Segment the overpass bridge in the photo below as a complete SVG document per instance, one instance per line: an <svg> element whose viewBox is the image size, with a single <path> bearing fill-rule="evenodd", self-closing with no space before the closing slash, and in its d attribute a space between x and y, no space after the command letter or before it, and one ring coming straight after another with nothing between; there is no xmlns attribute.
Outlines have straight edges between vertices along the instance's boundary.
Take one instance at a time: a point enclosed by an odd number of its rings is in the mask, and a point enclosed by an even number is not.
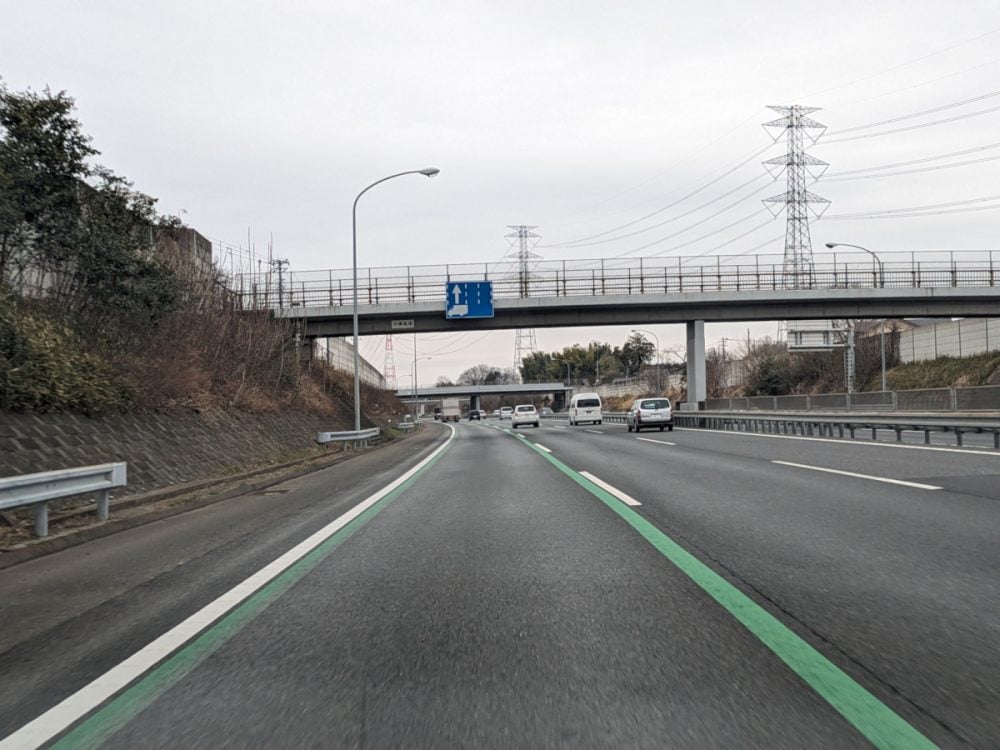
<svg viewBox="0 0 1000 750"><path fill-rule="evenodd" d="M510 263L453 264L359 269L357 291L360 335L529 328L685 323L687 327L687 382L694 401L704 401L704 322L902 317L983 317L1000 315L1000 252L963 252L879 253L880 263L862 252L815 254L813 270L796 274L786 269L781 255L620 258L566 261L540 261L524 274ZM312 339L352 335L353 269L296 273L279 295L273 276L250 274L236 279L245 308L271 308L276 317L297 321L309 352ZM446 319L446 284L453 281L493 281L494 318Z"/></svg>
<svg viewBox="0 0 1000 750"><path fill-rule="evenodd" d="M481 408L480 402L483 395L523 395L527 396L552 395L555 408L560 410L566 404L568 394L574 390L574 386L558 382L480 385L424 386L419 386L415 389L397 389L396 394L401 401L415 401L422 403L449 398L469 398L472 410Z"/></svg>

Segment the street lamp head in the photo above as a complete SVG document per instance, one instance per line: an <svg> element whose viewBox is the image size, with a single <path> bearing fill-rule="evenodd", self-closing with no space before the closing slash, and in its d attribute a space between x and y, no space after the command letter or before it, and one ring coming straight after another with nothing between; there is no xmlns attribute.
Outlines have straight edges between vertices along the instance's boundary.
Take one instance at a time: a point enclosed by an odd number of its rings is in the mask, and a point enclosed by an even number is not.
<svg viewBox="0 0 1000 750"><path fill-rule="evenodd" d="M825 244L827 248L831 249L837 246L839 244L837 243L827 242Z"/></svg>
<svg viewBox="0 0 1000 750"><path fill-rule="evenodd" d="M428 177L434 177L441 171L437 168L430 167L432 168L427 168L418 170L419 173Z"/></svg>

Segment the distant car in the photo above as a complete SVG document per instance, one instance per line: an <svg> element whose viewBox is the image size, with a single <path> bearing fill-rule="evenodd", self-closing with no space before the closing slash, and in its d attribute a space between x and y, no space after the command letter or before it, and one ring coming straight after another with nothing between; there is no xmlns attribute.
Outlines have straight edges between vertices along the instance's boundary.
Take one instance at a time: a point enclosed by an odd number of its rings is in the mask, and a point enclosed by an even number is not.
<svg viewBox="0 0 1000 750"><path fill-rule="evenodd" d="M543 416L550 416L554 414L553 410L549 407L542 407L540 414Z"/></svg>
<svg viewBox="0 0 1000 750"><path fill-rule="evenodd" d="M661 432L665 429L673 431L672 409L670 401L665 398L650 398L635 400L626 415L626 423L629 432L638 432L644 428L658 427Z"/></svg>
<svg viewBox="0 0 1000 750"><path fill-rule="evenodd" d="M511 418L512 428L516 428L520 425L525 425L530 424L537 428L539 425L539 414L533 405L518 405L513 410Z"/></svg>
<svg viewBox="0 0 1000 750"><path fill-rule="evenodd" d="M514 412L514 407L504 406L506 407L501 407L499 416L501 420L506 419L511 419Z"/></svg>
<svg viewBox="0 0 1000 750"><path fill-rule="evenodd" d="M468 413L468 420L472 421L473 420L481 420L481 414L480 410L474 409L470 409Z"/></svg>

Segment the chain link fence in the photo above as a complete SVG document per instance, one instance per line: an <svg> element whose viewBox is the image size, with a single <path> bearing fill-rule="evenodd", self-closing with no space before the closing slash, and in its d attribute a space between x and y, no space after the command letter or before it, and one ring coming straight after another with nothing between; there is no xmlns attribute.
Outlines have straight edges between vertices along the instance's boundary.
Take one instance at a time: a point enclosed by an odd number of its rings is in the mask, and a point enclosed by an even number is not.
<svg viewBox="0 0 1000 750"><path fill-rule="evenodd" d="M935 412L1000 411L1000 386L977 386L979 387L922 389L879 392L860 392L848 394L830 394L718 398L705 400L706 410L717 411L868 411Z"/></svg>

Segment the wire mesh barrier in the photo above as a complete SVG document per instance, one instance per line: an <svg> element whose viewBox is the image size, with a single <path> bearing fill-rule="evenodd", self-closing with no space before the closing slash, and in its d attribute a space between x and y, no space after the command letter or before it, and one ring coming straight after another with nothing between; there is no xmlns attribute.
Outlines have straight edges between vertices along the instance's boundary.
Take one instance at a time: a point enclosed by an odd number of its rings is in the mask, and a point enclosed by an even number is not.
<svg viewBox="0 0 1000 750"><path fill-rule="evenodd" d="M816 255L812 271L790 275L785 269L783 255L620 258L587 260L539 261L523 272L510 262L366 268L358 270L358 303L368 305L442 300L447 282L492 280L494 299L715 292L768 291L795 289L836 289L1000 286L1000 253L989 252L883 253L881 269L870 258L852 254ZM348 306L353 304L353 270L349 268L289 273L286 279L272 273L238 274L230 282L246 306L255 308Z"/></svg>
<svg viewBox="0 0 1000 750"><path fill-rule="evenodd" d="M765 396L706 399L705 406L706 411L805 411L809 411L935 412L1000 411L1000 386L974 386L976 387L920 389L897 391L778 396Z"/></svg>

